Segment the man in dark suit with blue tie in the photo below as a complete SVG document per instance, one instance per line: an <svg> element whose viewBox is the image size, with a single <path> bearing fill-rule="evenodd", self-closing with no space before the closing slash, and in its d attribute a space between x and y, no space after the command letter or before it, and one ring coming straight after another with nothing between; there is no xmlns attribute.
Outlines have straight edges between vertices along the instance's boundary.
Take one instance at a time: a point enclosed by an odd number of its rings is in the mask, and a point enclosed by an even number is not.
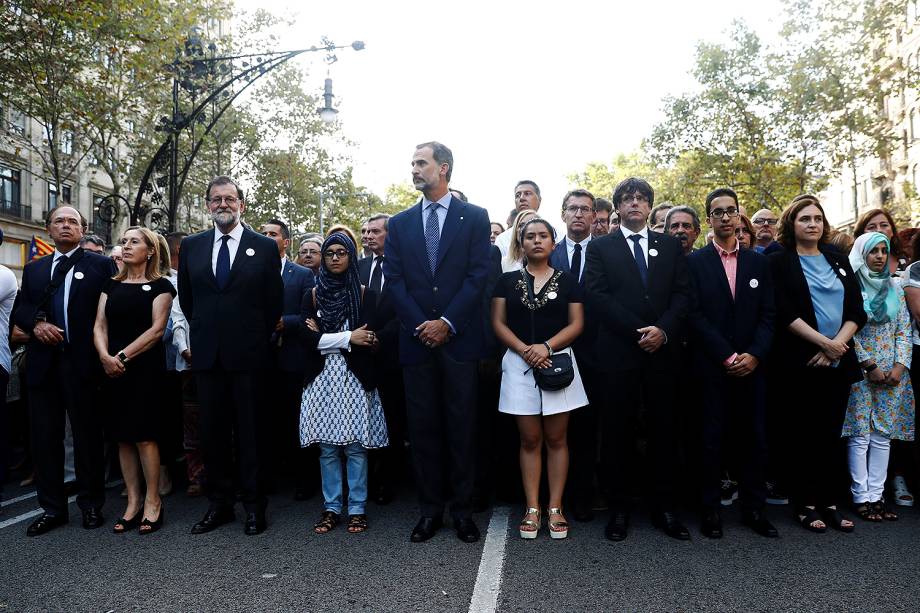
<svg viewBox="0 0 920 613"><path fill-rule="evenodd" d="M313 453L300 447L299 430L300 407L303 388L303 371L306 357L300 335L304 307L312 297L312 288L316 285L313 271L289 261L287 254L291 244L290 230L282 220L270 219L261 226L260 233L276 242L281 261L280 272L284 289L282 314L277 323L271 340L275 356L274 378L271 385L275 400L271 412L270 440L265 442L272 451L272 464L277 468L281 458L295 477L295 500L306 500L311 496L316 484L317 464Z"/></svg>
<svg viewBox="0 0 920 613"><path fill-rule="evenodd" d="M29 390L29 400L32 453L35 463L38 500L44 512L26 531L29 536L38 536L68 522L68 506L63 475L65 415L69 416L72 430L76 476L78 487L77 502L83 514L83 528L99 528L103 522L101 511L104 501L104 446L102 425L96 402L102 369L93 341L93 330L100 294L116 271L113 260L78 247L87 225L81 213L68 204L53 209L47 214L46 227L55 246L54 253L28 264L24 267L20 295L12 321L29 336L26 381Z"/></svg>
<svg viewBox="0 0 920 613"><path fill-rule="evenodd" d="M602 430L604 461L612 514L604 533L609 540L620 541L627 537L630 500L630 482L638 472L633 465L638 409L644 407L648 435L647 456L652 487L653 523L671 537L683 540L689 539L689 533L674 514L675 475L677 468L673 386L669 385L679 369L679 341L690 304L691 284L680 242L669 236L649 230L646 223L654 198L652 187L642 179L631 177L618 184L612 197L621 221L620 230L593 240L587 248L585 269L587 306L600 321L596 346L607 391Z"/></svg>
<svg viewBox="0 0 920 613"><path fill-rule="evenodd" d="M570 454L570 464L568 486L575 520L588 521L592 518L598 425L598 408L601 404L603 385L598 381L594 346L597 330L597 318L586 315L585 320L585 329L572 346L590 403L571 414L568 433ZM550 258L552 268L572 274L583 289L585 284L584 267L585 261L585 251L591 241L596 212L595 198L591 192L583 189L568 191L563 200L562 217L566 225L566 236L558 242Z"/></svg>
<svg viewBox="0 0 920 613"><path fill-rule="evenodd" d="M489 272L489 219L486 210L453 197L447 189L454 163L451 151L441 143L431 142L418 145L412 159L412 180L423 196L418 204L390 219L383 267L389 294L400 322L399 351L404 370L409 433L420 501L421 518L410 536L413 543L429 540L440 527L445 506L449 503L458 539L475 543L480 534L471 516L475 466L475 425L478 361L483 352L482 292Z"/></svg>
<svg viewBox="0 0 920 613"><path fill-rule="evenodd" d="M693 363L703 402L702 429L703 444L702 475L702 496L703 510L701 530L708 538L721 538L723 531L719 512L723 438L726 432L737 433L741 474L740 484L743 523L763 536L776 537L777 531L763 514L766 496L765 471L766 459L765 406L766 384L763 363L771 347L775 314L772 278L767 258L751 249L741 249L734 233L739 223L739 207L736 193L727 187L711 191L706 200L706 214L714 235L713 242L689 256L688 263L698 298L691 318Z"/></svg>
<svg viewBox="0 0 920 613"><path fill-rule="evenodd" d="M254 535L265 531L265 498L262 488L262 462L260 445L264 424L260 409L262 388L272 361L271 338L282 314L283 290L279 252L275 242L243 226L239 218L245 209L243 192L230 177L220 176L209 182L205 199L215 227L185 238L181 244L178 283L180 304L190 326L191 367L197 379L200 408L200 437L207 479L206 488L210 505L205 517L191 528L193 534L206 533L234 519L233 507L236 491L234 475L233 433L236 437L239 484L246 513L245 534Z"/></svg>

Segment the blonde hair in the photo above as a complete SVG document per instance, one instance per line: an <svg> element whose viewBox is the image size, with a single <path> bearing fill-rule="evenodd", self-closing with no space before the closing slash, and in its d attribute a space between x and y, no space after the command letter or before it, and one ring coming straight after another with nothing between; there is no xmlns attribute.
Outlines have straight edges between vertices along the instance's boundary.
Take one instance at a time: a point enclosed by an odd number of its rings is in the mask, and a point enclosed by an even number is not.
<svg viewBox="0 0 920 613"><path fill-rule="evenodd" d="M160 246L157 234L146 228L138 226L133 226L126 229L124 237L129 231L136 231L141 234L147 246L152 252L146 263L145 272L145 278L149 281L155 281L163 276L160 271ZM121 282L127 278L127 271L128 267L124 266L112 279Z"/></svg>
<svg viewBox="0 0 920 613"><path fill-rule="evenodd" d="M156 233L156 236L158 240L159 248L159 271L161 276L166 277L171 277L171 256L167 239L161 234Z"/></svg>
<svg viewBox="0 0 920 613"><path fill-rule="evenodd" d="M357 241L355 233L348 227L342 224L335 224L328 229L325 238L327 238L334 233L339 232L346 234L351 239L359 253L362 247L361 243ZM319 240L321 246L323 241Z"/></svg>
<svg viewBox="0 0 920 613"><path fill-rule="evenodd" d="M507 257L510 262L523 262L524 257L523 248L521 240L521 227L529 217L537 217L537 212L531 209L526 209L519 212L516 216L510 230L512 230L512 238L510 243Z"/></svg>

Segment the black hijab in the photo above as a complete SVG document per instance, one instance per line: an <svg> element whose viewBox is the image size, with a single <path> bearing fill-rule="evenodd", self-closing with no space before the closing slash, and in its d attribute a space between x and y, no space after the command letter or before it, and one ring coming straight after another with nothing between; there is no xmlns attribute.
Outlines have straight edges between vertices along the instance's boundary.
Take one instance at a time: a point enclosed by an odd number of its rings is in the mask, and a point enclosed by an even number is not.
<svg viewBox="0 0 920 613"><path fill-rule="evenodd" d="M321 249L322 259L316 291L317 317L321 333L341 332L346 319L352 328L357 327L360 316L361 288L357 266L356 246L346 234L337 232L329 236L324 242ZM348 268L342 274L334 274L328 269L325 254L328 249L335 245L343 246L348 253L349 261Z"/></svg>

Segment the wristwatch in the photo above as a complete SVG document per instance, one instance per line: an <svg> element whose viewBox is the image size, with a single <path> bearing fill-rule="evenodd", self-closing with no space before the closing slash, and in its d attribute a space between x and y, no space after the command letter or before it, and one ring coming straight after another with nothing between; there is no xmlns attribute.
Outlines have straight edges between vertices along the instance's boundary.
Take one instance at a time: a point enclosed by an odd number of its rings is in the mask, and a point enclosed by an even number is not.
<svg viewBox="0 0 920 613"><path fill-rule="evenodd" d="M876 363L873 363L863 368L864 373L868 374L869 373L877 369L878 367Z"/></svg>
<svg viewBox="0 0 920 613"><path fill-rule="evenodd" d="M124 364L128 363L129 359L124 352L125 351L119 351L116 357Z"/></svg>
<svg viewBox="0 0 920 613"><path fill-rule="evenodd" d="M543 342L543 344L546 348L548 350L549 356L552 356L554 352L552 348L549 344L548 342Z"/></svg>

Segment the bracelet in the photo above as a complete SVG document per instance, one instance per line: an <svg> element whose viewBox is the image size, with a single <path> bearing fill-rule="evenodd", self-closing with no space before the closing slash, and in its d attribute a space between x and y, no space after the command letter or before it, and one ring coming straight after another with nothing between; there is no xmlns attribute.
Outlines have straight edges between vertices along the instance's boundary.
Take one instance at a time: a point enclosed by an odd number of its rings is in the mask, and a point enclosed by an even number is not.
<svg viewBox="0 0 920 613"><path fill-rule="evenodd" d="M129 359L124 352L125 351L119 351L116 357L120 360L122 364L126 364L129 360Z"/></svg>
<svg viewBox="0 0 920 613"><path fill-rule="evenodd" d="M549 353L549 356L552 356L554 352L552 348L548 343L549 342L543 342L542 344L545 346Z"/></svg>
<svg viewBox="0 0 920 613"><path fill-rule="evenodd" d="M867 374L877 369L878 368L877 364L873 363L868 366L864 367L863 371Z"/></svg>

